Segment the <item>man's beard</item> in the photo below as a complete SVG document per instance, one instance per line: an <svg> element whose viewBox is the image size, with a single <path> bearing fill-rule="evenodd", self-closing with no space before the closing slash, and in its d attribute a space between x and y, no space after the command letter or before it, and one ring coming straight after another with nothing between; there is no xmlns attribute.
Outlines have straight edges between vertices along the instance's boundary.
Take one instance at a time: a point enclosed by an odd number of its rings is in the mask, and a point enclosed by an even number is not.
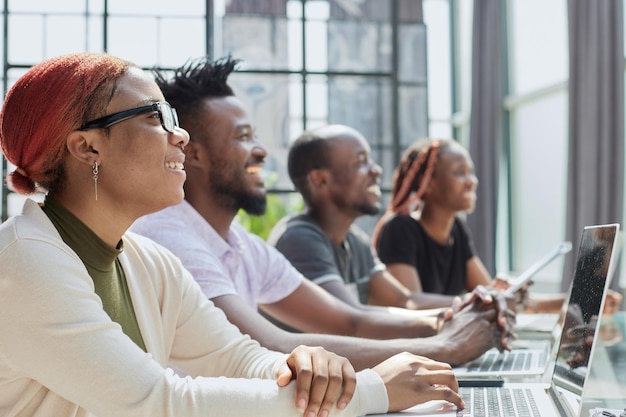
<svg viewBox="0 0 626 417"><path fill-rule="evenodd" d="M261 196L254 196L249 194L247 195L240 195L238 199L238 206L249 214L251 215L258 216L265 214L267 205L266 193Z"/></svg>
<svg viewBox="0 0 626 417"><path fill-rule="evenodd" d="M248 214L257 216L265 214L267 203L266 193L264 188L260 188L256 190L251 189L246 174L233 169L230 164L220 160L212 160L210 165L214 168L210 174L210 186L212 195L221 207L227 208L235 212L241 209L245 210Z"/></svg>
<svg viewBox="0 0 626 417"><path fill-rule="evenodd" d="M241 209L245 210L248 214L257 216L265 214L267 203L266 193L261 191L255 193L250 190L245 189L244 185L240 181L233 184L212 184L212 195L216 200L220 206L230 209L235 212Z"/></svg>
<svg viewBox="0 0 626 417"><path fill-rule="evenodd" d="M372 204L362 203L364 204L357 205L356 208L358 211L364 215L376 215L380 213L381 209L381 208L380 204Z"/></svg>

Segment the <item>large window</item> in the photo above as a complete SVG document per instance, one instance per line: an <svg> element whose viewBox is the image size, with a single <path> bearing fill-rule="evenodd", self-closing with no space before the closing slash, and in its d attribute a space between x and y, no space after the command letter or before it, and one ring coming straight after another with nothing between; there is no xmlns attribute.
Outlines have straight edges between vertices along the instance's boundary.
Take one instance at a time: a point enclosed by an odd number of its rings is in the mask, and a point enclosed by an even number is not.
<svg viewBox="0 0 626 417"><path fill-rule="evenodd" d="M347 124L361 131L369 140L375 157L385 168L383 187L389 189L393 169L402 149L416 139L427 135L429 130L426 55L426 28L422 23L422 9L419 2L411 0L345 2L338 0L243 0L217 1L182 0L175 3L150 0L79 0L62 2L9 0L4 16L9 33L3 44L6 54L4 87L9 86L30 66L48 57L76 51L106 51L134 62L147 69L155 66L166 69L177 67L189 59L205 55L217 58L228 54L241 60L240 71L232 75L231 83L255 122L260 139L269 152L267 166L275 173L269 177L270 187L279 192L292 190L285 167L288 146L303 130L330 123ZM7 193L6 187L3 191L2 218L19 211L23 197ZM365 227L372 226L375 219L362 219Z"/></svg>
<svg viewBox="0 0 626 417"><path fill-rule="evenodd" d="M155 66L165 69L177 67L189 59L205 55L215 58L229 54L241 60L240 71L231 77L232 83L257 125L259 137L268 150L269 187L278 193L287 193L293 188L284 170L288 144L305 129L329 123L344 123L363 131L384 171L383 188L389 190L392 171L404 147L422 136L453 137L468 147L470 124L473 1L459 0L180 0L174 3L161 0L61 0L4 0L1 28L7 35L0 45L3 64L2 86L4 91L30 66L48 57L75 51L105 51L128 59L148 69ZM507 0L502 18L506 32L507 95L502 104L506 115L500 201L498 213L497 266L501 271L523 269L564 237L567 164L567 104L568 56L566 0ZM20 211L22 198L2 188L1 219ZM556 261L536 281L553 290L561 276L562 262ZM358 221L367 229L377 220L368 216ZM3 159L2 176L10 169Z"/></svg>

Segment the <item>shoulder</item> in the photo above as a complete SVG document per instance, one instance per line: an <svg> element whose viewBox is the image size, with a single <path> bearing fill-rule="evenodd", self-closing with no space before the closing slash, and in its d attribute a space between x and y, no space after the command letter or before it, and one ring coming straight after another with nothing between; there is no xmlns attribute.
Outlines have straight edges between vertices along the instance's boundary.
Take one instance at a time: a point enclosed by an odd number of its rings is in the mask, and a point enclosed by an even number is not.
<svg viewBox="0 0 626 417"><path fill-rule="evenodd" d="M351 245L357 243L355 244L364 245L369 247L370 243L370 236L360 227L356 224L353 223L350 227L349 232L348 230L347 238Z"/></svg>
<svg viewBox="0 0 626 417"><path fill-rule="evenodd" d="M385 235L391 236L406 235L411 236L420 235L423 231L421 224L409 215L401 214L394 214L384 222L381 228L381 238Z"/></svg>
<svg viewBox="0 0 626 417"><path fill-rule="evenodd" d="M124 251L122 255L130 258L141 259L142 264L148 269L153 268L179 273L184 270L180 259L167 248L149 238L131 231L128 231L123 237L124 247Z"/></svg>
<svg viewBox="0 0 626 417"><path fill-rule="evenodd" d="M184 200L180 204L168 207L162 210L138 218L131 226L130 230L136 233L149 237L154 234L156 230L179 228L183 230L190 227L189 224L194 219L193 215L198 213Z"/></svg>
<svg viewBox="0 0 626 417"><path fill-rule="evenodd" d="M36 259L40 259L41 263L48 257L52 260L61 255L61 252L79 262L80 260L73 250L64 243L55 227L35 201L28 199L25 203L21 213L11 217L0 225L0 259L5 258L12 265L31 263ZM3 268L9 264L2 261Z"/></svg>
<svg viewBox="0 0 626 417"><path fill-rule="evenodd" d="M458 216L456 216L454 221L453 230L454 231L459 234L469 237L471 234L468 226L465 220Z"/></svg>
<svg viewBox="0 0 626 417"><path fill-rule="evenodd" d="M275 246L283 245L287 242L303 242L312 239L315 241L323 240L327 240L325 233L319 227L310 217L304 214L290 216L282 219L276 224L267 240L270 245Z"/></svg>

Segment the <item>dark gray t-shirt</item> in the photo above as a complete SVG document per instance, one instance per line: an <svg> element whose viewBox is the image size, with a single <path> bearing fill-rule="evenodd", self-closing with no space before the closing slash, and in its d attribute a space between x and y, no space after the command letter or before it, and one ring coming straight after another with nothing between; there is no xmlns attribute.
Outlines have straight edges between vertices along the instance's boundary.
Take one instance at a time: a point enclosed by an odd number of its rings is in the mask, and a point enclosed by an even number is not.
<svg viewBox="0 0 626 417"><path fill-rule="evenodd" d="M301 214L282 219L274 228L268 239L268 243L276 247L292 264L296 269L313 282L319 285L334 280L342 280L361 303L366 303L369 295L369 283L373 273L386 269L371 250L367 234L355 225L351 227L342 245L335 244L317 225L309 215Z"/></svg>

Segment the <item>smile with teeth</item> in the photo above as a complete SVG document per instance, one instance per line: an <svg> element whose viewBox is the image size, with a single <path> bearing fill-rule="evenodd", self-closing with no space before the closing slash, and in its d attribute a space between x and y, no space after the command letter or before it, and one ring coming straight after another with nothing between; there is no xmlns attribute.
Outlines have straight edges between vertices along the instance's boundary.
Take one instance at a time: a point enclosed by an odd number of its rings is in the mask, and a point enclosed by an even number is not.
<svg viewBox="0 0 626 417"><path fill-rule="evenodd" d="M165 166L170 169L179 170L184 170L184 164L181 162L177 162L173 161L171 162L166 162Z"/></svg>
<svg viewBox="0 0 626 417"><path fill-rule="evenodd" d="M254 175L258 175L261 173L262 169L262 167L260 166L248 166L246 169L247 173L250 174Z"/></svg>
<svg viewBox="0 0 626 417"><path fill-rule="evenodd" d="M369 186L367 189L368 192L379 195L381 193L380 186L377 184L376 184Z"/></svg>

